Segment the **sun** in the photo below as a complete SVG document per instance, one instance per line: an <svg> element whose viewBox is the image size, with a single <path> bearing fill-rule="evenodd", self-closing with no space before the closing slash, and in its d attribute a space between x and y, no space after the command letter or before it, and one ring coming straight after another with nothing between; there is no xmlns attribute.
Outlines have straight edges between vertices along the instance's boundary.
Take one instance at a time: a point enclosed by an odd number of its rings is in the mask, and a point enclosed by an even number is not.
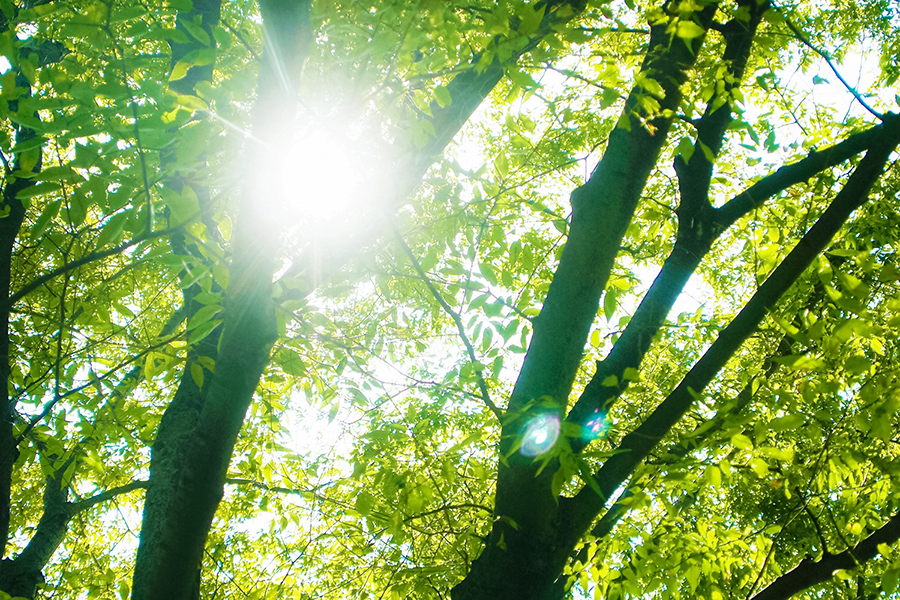
<svg viewBox="0 0 900 600"><path fill-rule="evenodd" d="M355 156L354 147L343 133L335 128L324 129L318 128L312 131L301 132L276 151L277 167L281 185L282 198L275 208L284 216L285 222L310 233L326 228L339 226L354 209L359 210L364 208L363 176L356 166L359 157Z"/></svg>
<svg viewBox="0 0 900 600"><path fill-rule="evenodd" d="M269 135L259 138L248 134L245 138L248 160L241 168L245 170L244 185L251 195L252 210L258 223L257 235L276 236L291 247L304 246L311 243L321 246L338 244L366 228L379 213L378 198L384 197L384 183L381 179L383 154L375 149L384 143L349 119L287 119L283 118L261 127Z"/></svg>

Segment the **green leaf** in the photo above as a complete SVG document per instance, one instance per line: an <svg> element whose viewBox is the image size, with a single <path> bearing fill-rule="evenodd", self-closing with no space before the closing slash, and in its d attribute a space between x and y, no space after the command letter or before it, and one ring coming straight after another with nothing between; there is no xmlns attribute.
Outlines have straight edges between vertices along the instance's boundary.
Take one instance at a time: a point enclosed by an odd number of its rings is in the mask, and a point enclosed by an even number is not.
<svg viewBox="0 0 900 600"><path fill-rule="evenodd" d="M206 66L214 63L217 57L215 49L210 48L208 49L199 49L190 52L177 62L173 68L169 76L169 81L176 81L185 77L190 69L195 66Z"/></svg>
<svg viewBox="0 0 900 600"><path fill-rule="evenodd" d="M679 38L686 39L692 39L704 35L705 31L701 26L691 21L685 21L683 20L678 22L676 34Z"/></svg>
<svg viewBox="0 0 900 600"><path fill-rule="evenodd" d="M748 464L755 474L760 478L764 478L768 475L769 471L768 465L762 460L758 458L752 458Z"/></svg>
<svg viewBox="0 0 900 600"><path fill-rule="evenodd" d="M100 231L96 247L100 248L110 243L116 243L120 238L127 220L131 211L126 211L117 214L110 218Z"/></svg>
<svg viewBox="0 0 900 600"><path fill-rule="evenodd" d="M435 98L440 107L446 107L451 105L452 101L451 95L447 87L443 86L437 86L434 90Z"/></svg>
<svg viewBox="0 0 900 600"><path fill-rule="evenodd" d="M204 369L200 364L196 363L191 363L190 368L191 377L198 388L202 389L204 380Z"/></svg>
<svg viewBox="0 0 900 600"><path fill-rule="evenodd" d="M204 45L209 46L211 42L209 35L202 26L199 17L195 17L194 20L189 20L185 18L179 19L178 25L182 27L195 39Z"/></svg>
<svg viewBox="0 0 900 600"><path fill-rule="evenodd" d="M531 3L521 3L516 13L520 20L517 34L524 36L529 36L537 31L544 16L547 5L542 5L535 11L535 4Z"/></svg>
<svg viewBox="0 0 900 600"><path fill-rule="evenodd" d="M680 155L686 164L688 164L693 154L695 146L693 141L690 137L682 136L676 149L676 155Z"/></svg>
<svg viewBox="0 0 900 600"><path fill-rule="evenodd" d="M720 488L722 483L721 472L717 466L711 465L706 468L705 475L706 479L710 484L714 488Z"/></svg>
<svg viewBox="0 0 900 600"><path fill-rule="evenodd" d="M782 450L777 448L761 446L755 449L757 453L763 456L787 462L792 462L794 455L793 451L788 450Z"/></svg>
<svg viewBox="0 0 900 600"><path fill-rule="evenodd" d="M860 374L869 371L871 364L871 360L864 356L860 355L854 355L847 358L844 363L844 366L847 371L854 374Z"/></svg>
<svg viewBox="0 0 900 600"><path fill-rule="evenodd" d="M493 285L497 285L497 279L496 274L492 266L484 261L479 264L479 269L482 275L489 283Z"/></svg>
<svg viewBox="0 0 900 600"><path fill-rule="evenodd" d="M191 330L208 321L217 314L222 311L222 307L218 305L207 305L200 308L189 320L186 329Z"/></svg>
<svg viewBox="0 0 900 600"><path fill-rule="evenodd" d="M84 194L80 188L72 194L67 211L67 215L70 225L77 228L82 225L86 217L91 202Z"/></svg>
<svg viewBox="0 0 900 600"><path fill-rule="evenodd" d="M614 290L608 289L604 297L603 307L606 320L610 322L615 313L617 304L617 299Z"/></svg>
<svg viewBox="0 0 900 600"><path fill-rule="evenodd" d="M197 195L190 186L184 185L180 193L168 187L164 187L160 190L161 196L166 206L170 212L170 226L177 226L199 216L199 201Z"/></svg>
<svg viewBox="0 0 900 600"><path fill-rule="evenodd" d="M188 340L188 344L192 345L206 338L209 334L213 332L222 321L220 320L210 320L198 325L190 334Z"/></svg>
<svg viewBox="0 0 900 600"><path fill-rule="evenodd" d="M289 348L280 348L276 354L276 362L286 374L296 377L300 377L306 375L306 365L299 355L293 350ZM363 395L363 402L365 405L365 398Z"/></svg>
<svg viewBox="0 0 900 600"><path fill-rule="evenodd" d="M746 436L742 434L737 434L731 437L731 445L739 449L745 450L749 450L753 448L752 441Z"/></svg>
<svg viewBox="0 0 900 600"><path fill-rule="evenodd" d="M509 164L506 155L503 153L499 153L494 160L494 164L498 174L501 178L505 178L509 172Z"/></svg>
<svg viewBox="0 0 900 600"><path fill-rule="evenodd" d="M900 575L900 569L894 568L890 568L885 570L882 576L881 583L881 589L884 594L888 595L892 594L897 590L898 584L898 575Z"/></svg>
<svg viewBox="0 0 900 600"><path fill-rule="evenodd" d="M48 203L30 230L29 236L32 240L36 240L41 237L52 219L55 218L58 213L61 204L61 200L58 199L49 203Z"/></svg>
<svg viewBox="0 0 900 600"><path fill-rule="evenodd" d="M786 431L795 429L805 423L806 419L804 415L796 414L786 416L774 419L769 422L768 428L776 432Z"/></svg>
<svg viewBox="0 0 900 600"><path fill-rule="evenodd" d="M32 185L24 188L16 194L16 198L21 200L33 198L41 195L55 192L60 190L62 186L56 183L47 182L36 185Z"/></svg>

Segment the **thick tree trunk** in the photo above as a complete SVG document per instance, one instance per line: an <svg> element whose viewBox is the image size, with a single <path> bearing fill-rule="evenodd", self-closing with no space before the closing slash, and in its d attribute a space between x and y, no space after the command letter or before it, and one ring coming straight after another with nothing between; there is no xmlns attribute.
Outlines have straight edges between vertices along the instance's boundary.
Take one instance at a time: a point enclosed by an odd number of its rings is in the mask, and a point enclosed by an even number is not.
<svg viewBox="0 0 900 600"><path fill-rule="evenodd" d="M572 548L559 546L560 502L551 485L555 469L552 463L541 470L541 463L515 451L531 419L545 412L561 420L591 325L599 306L599 301L620 246L643 189L664 144L671 120L663 111L676 111L682 98L680 88L702 42L702 36L687 43L672 43L665 24L652 26L649 49L641 71L643 77L656 81L664 91L657 114L648 114L641 108L640 97L649 94L645 88L636 87L628 97L620 124L611 134L606 152L588 182L572 193L573 217L569 236L541 313L535 322L533 336L510 402L502 432L494 524L487 545L466 579L453 589L453 600L542 598L558 576ZM713 4L695 15L707 29L717 8Z"/></svg>
<svg viewBox="0 0 900 600"><path fill-rule="evenodd" d="M276 336L272 285L275 245L279 236L265 229L259 217L258 202L273 199L256 196L256 184L248 184L236 228L222 327L201 343L192 352L215 360L215 372L204 371L203 390L197 384L189 367L184 370L178 392L164 416L153 450L150 480L144 510L141 538L132 586L134 599L191 599L199 596L200 570L205 542L216 510L222 498L226 472L237 437ZM294 100L277 74L280 67L292 74L299 73L309 41L309 2L294 3L265 1L260 4L270 42L261 70L254 131L256 137L270 142L269 128L285 129ZM276 124L269 121L281 117L287 119ZM286 40L288 31L296 38Z"/></svg>
<svg viewBox="0 0 900 600"><path fill-rule="evenodd" d="M0 394L0 409L0 559L5 555L10 526L10 511L11 487L13 467L18 457L17 443L13 431L15 405L9 397L9 381L12 359L9 335L9 304L7 300L0 310ZM33 179L16 178L8 171L6 188L2 192L3 206L9 209L9 214L0 220L0 296L5 299L10 298L12 269L13 249L25 216L25 208L17 194L34 185ZM42 165L42 145L17 155L12 171L26 170L35 173L39 173ZM16 129L16 143L20 144L37 136L33 130L20 125ZM25 90L22 95L30 95L30 82L20 73L16 74L16 86ZM10 111L17 112L19 103L17 99L8 101ZM0 25L0 30L6 30L9 26L4 20Z"/></svg>

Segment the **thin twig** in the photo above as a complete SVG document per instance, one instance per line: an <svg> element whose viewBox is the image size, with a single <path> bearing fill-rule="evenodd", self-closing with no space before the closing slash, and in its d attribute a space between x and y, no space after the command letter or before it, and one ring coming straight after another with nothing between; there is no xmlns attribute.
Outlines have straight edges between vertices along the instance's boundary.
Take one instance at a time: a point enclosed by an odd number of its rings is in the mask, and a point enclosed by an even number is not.
<svg viewBox="0 0 900 600"><path fill-rule="evenodd" d="M820 49L816 46L801 32L797 26L792 23L785 13L783 16L787 26L792 31L799 41L825 60L831 70L845 87L861 105L864 109L883 122L885 115L878 112L868 105L856 89L846 81L834 65L830 56L826 51ZM773 8L778 8L773 2L772 4Z"/></svg>
<svg viewBox="0 0 900 600"><path fill-rule="evenodd" d="M219 22L231 33L232 33L245 48L256 62L260 62L261 60L259 56L246 41L240 32L235 29L226 19L222 18Z"/></svg>
<svg viewBox="0 0 900 600"><path fill-rule="evenodd" d="M9 297L5 304L0 304L0 310L8 310L24 297L33 291L56 277L60 276L88 263L114 255L142 242L166 236L180 229L182 225L177 225L152 232L142 234L113 248L106 250L93 252L81 258L63 265L31 281Z"/></svg>
<svg viewBox="0 0 900 600"><path fill-rule="evenodd" d="M456 325L460 336L466 348L473 366L478 363L475 351L466 333L464 325L459 314L454 311L445 300L424 271L421 265L403 238L398 229L394 225L393 230L398 241L420 278L445 312L449 315ZM498 419L502 419L502 412L490 398L487 385L482 375L482 371L476 368L475 372L483 401Z"/></svg>

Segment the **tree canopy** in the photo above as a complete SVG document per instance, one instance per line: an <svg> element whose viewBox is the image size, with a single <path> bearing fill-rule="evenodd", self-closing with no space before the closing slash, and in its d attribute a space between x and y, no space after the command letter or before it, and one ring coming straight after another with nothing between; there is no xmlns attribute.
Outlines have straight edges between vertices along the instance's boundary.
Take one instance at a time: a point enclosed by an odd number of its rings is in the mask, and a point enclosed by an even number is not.
<svg viewBox="0 0 900 600"><path fill-rule="evenodd" d="M398 599L853 598L897 597L900 571L900 295L900 172L897 167L900 10L893 1L712 0L258 0L0 0L0 290L4 297L0 346L0 598L194 599L199 598Z"/></svg>

